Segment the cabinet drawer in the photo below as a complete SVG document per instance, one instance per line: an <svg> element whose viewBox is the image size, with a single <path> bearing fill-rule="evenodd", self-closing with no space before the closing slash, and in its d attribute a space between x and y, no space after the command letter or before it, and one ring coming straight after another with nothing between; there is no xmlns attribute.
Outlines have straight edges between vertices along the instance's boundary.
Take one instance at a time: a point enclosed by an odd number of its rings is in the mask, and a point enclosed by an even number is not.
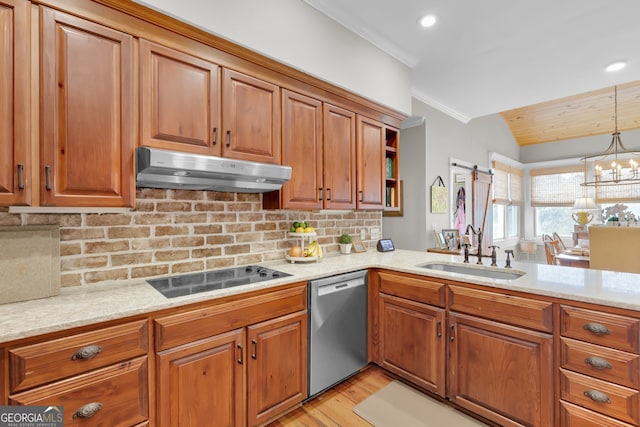
<svg viewBox="0 0 640 427"><path fill-rule="evenodd" d="M625 423L589 410L563 401L561 401L560 410L560 427L601 427L605 426L610 427L633 427L631 424Z"/></svg>
<svg viewBox="0 0 640 427"><path fill-rule="evenodd" d="M561 335L621 350L635 353L639 352L638 341L639 343L639 326L640 320L629 317L567 306L561 306Z"/></svg>
<svg viewBox="0 0 640 427"><path fill-rule="evenodd" d="M479 316L506 323L546 332L552 332L553 316L552 303L498 293L450 285L449 290L449 299L450 309L455 311Z"/></svg>
<svg viewBox="0 0 640 427"><path fill-rule="evenodd" d="M412 277L396 274L392 274L379 272L380 284L379 291L383 293L420 302L435 306L444 307L445 303L445 284L436 282L423 278Z"/></svg>
<svg viewBox="0 0 640 427"><path fill-rule="evenodd" d="M155 320L155 338L156 352L209 337L240 327L270 319L301 310L306 309L307 295L306 283L302 285L225 303L159 318Z"/></svg>
<svg viewBox="0 0 640 427"><path fill-rule="evenodd" d="M103 426L107 427L130 426L144 421L148 418L147 361L147 356L121 363L89 373L14 395L9 397L9 405L27 405L64 406L64 426ZM81 408L90 411L84 417L77 415ZM92 413L89 409L89 404L98 409Z"/></svg>
<svg viewBox="0 0 640 427"><path fill-rule="evenodd" d="M601 379L630 387L638 388L640 385L640 356L630 353L612 349L566 338L561 338L561 365L562 367Z"/></svg>
<svg viewBox="0 0 640 427"><path fill-rule="evenodd" d="M10 376L10 388L12 392L22 390L75 375L145 354L148 350L148 329L146 320L142 320L125 324L30 345L16 348L9 350Z"/></svg>
<svg viewBox="0 0 640 427"><path fill-rule="evenodd" d="M636 390L621 386L608 382L561 369L560 372L560 388L561 399L618 419L629 423L638 424L640 421L640 393Z"/></svg>

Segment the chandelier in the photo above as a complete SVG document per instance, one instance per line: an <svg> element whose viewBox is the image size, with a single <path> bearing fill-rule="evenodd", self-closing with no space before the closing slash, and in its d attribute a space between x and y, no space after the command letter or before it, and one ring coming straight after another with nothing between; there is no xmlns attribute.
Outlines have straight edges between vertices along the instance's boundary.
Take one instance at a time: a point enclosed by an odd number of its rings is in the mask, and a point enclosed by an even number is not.
<svg viewBox="0 0 640 427"><path fill-rule="evenodd" d="M636 184L640 183L640 173L639 169L640 157L640 152L626 149L622 143L618 129L617 114L618 116L617 91L617 86L614 86L614 119L615 127L612 136L612 140L607 149L603 152L598 154L588 155L581 159L585 164L585 169L587 161L594 162L593 180L588 180L585 173L585 182L580 185L585 186L593 186L591 187Z"/></svg>

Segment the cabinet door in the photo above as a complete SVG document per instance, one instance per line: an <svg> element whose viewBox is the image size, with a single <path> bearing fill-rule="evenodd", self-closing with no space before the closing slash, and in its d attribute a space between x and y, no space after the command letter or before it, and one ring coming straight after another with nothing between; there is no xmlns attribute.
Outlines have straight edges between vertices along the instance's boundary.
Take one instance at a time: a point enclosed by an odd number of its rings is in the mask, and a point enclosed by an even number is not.
<svg viewBox="0 0 640 427"><path fill-rule="evenodd" d="M221 137L223 145L222 150L224 157L260 162L280 164L281 160L280 96L279 87L273 84L227 69L223 69L223 77L222 118L224 133Z"/></svg>
<svg viewBox="0 0 640 427"><path fill-rule="evenodd" d="M29 111L29 81L30 83L28 26L27 9L30 4L23 0L0 0L0 70L0 205L31 204L31 183L27 181L31 167L29 159L30 152Z"/></svg>
<svg viewBox="0 0 640 427"><path fill-rule="evenodd" d="M318 209L322 207L322 202L320 198L322 183L322 103L312 98L282 89L282 118L283 124L282 141L282 164L292 166L292 178L282 186L282 209Z"/></svg>
<svg viewBox="0 0 640 427"><path fill-rule="evenodd" d="M218 132L219 79L218 66L195 57L142 39L140 43L141 131L141 145L204 154L219 155Z"/></svg>
<svg viewBox="0 0 640 427"><path fill-rule="evenodd" d="M537 426L544 427L553 425L553 370L552 335L454 313L450 313L448 333L450 342L449 355L449 399L458 405L497 423L506 426Z"/></svg>
<svg viewBox="0 0 640 427"><path fill-rule="evenodd" d="M384 124L362 116L358 116L357 121L358 125L357 140L358 201L357 205L358 209L383 209L385 200L385 184L386 180L384 172L385 168L386 151L385 144L385 131Z"/></svg>
<svg viewBox="0 0 640 427"><path fill-rule="evenodd" d="M247 341L248 377L248 425L253 426L261 424L275 417L305 399L308 393L307 386L307 314L305 310L248 327Z"/></svg>
<svg viewBox="0 0 640 427"><path fill-rule="evenodd" d="M356 209L356 118L354 113L344 109L325 103L323 109L324 142L323 146L324 168L323 182L324 186L324 207L328 209Z"/></svg>
<svg viewBox="0 0 640 427"><path fill-rule="evenodd" d="M157 381L157 426L194 427L209 425L215 419L216 425L227 426L242 426L244 417L244 385L243 370L244 356L243 351L244 332L242 328L159 353L156 357Z"/></svg>
<svg viewBox="0 0 640 427"><path fill-rule="evenodd" d="M42 8L42 88L41 111L42 126L41 145L42 162L41 169L42 201L43 205L68 206L133 206L133 200L133 67L132 36L50 9Z"/></svg>
<svg viewBox="0 0 640 427"><path fill-rule="evenodd" d="M445 340L443 336L445 310L404 299L380 293L380 352L382 359L382 367L409 380L419 386L443 396L445 392Z"/></svg>

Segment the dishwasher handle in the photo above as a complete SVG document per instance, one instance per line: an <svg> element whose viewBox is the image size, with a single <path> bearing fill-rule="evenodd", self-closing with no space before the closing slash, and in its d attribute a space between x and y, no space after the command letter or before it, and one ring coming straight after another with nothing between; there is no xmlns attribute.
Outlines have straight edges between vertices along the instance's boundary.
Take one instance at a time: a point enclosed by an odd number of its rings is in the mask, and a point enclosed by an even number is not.
<svg viewBox="0 0 640 427"><path fill-rule="evenodd" d="M324 285L317 288L317 293L318 297L331 294L348 290L352 289L356 287L365 285L365 279L358 279L348 280Z"/></svg>

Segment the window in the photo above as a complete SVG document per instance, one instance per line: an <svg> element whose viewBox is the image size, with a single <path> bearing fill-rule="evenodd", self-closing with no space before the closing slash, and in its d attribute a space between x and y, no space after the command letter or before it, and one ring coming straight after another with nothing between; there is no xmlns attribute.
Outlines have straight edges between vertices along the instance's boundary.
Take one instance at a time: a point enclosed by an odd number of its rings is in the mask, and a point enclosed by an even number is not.
<svg viewBox="0 0 640 427"><path fill-rule="evenodd" d="M531 170L531 205L534 209L535 225L535 236L556 232L561 235L569 235L573 232L575 223L572 218L572 207L577 197L584 197L586 189L580 185L584 180L584 172L581 166L559 168Z"/></svg>
<svg viewBox="0 0 640 427"><path fill-rule="evenodd" d="M493 236L494 240L514 238L519 236L520 226L520 206L523 200L522 189L522 170L497 161L492 161L494 176L492 189L493 193Z"/></svg>
<svg viewBox="0 0 640 427"><path fill-rule="evenodd" d="M497 204L493 204L493 239L500 239L515 238L519 236L519 221L520 207L516 206Z"/></svg>

